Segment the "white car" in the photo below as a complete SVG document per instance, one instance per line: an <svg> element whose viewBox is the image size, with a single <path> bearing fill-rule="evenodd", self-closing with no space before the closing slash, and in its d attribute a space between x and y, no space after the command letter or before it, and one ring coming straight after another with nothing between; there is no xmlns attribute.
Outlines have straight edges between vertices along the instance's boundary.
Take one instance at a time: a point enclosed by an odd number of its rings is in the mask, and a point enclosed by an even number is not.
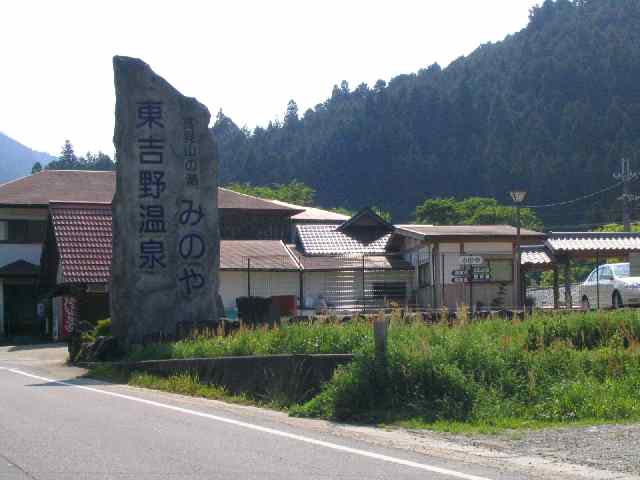
<svg viewBox="0 0 640 480"><path fill-rule="evenodd" d="M592 308L621 308L625 306L636 305L640 305L640 276L630 276L630 263L617 263L615 264L605 264L593 270L581 286L581 305L584 310L588 310Z"/></svg>

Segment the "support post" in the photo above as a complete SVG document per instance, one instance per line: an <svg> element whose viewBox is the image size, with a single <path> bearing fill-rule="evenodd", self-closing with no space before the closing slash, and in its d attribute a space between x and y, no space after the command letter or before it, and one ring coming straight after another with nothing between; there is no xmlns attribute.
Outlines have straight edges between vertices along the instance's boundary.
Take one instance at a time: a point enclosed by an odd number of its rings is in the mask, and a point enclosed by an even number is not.
<svg viewBox="0 0 640 480"><path fill-rule="evenodd" d="M470 297L470 306L469 304L471 317L473 320L474 310L473 293L474 271L473 265L470 265L469 287Z"/></svg>
<svg viewBox="0 0 640 480"><path fill-rule="evenodd" d="M559 301L560 297L559 288L559 282L558 267L555 263L553 266L553 299L554 309L557 310L559 309Z"/></svg>
<svg viewBox="0 0 640 480"><path fill-rule="evenodd" d="M362 270L361 274L362 286L362 310L363 314L366 313L366 301L365 280L365 256L363 253L362 258Z"/></svg>
<svg viewBox="0 0 640 480"><path fill-rule="evenodd" d="M516 265L515 278L517 283L515 288L516 292L516 310L520 310L522 307L521 296L521 262L520 258L521 226L521 222L520 203L517 203L516 208L516 262L515 260Z"/></svg>
<svg viewBox="0 0 640 480"><path fill-rule="evenodd" d="M573 304L571 291L570 278L570 259L568 256L564 265L564 284L565 304L565 308L570 310L573 308Z"/></svg>
<svg viewBox="0 0 640 480"><path fill-rule="evenodd" d="M247 259L247 294L248 298L251 298L251 260L249 256Z"/></svg>
<svg viewBox="0 0 640 480"><path fill-rule="evenodd" d="M596 296L597 300L596 301L598 311L600 308L600 288L599 269L600 263L599 252L597 252L596 255Z"/></svg>
<svg viewBox="0 0 640 480"><path fill-rule="evenodd" d="M299 304L299 309L303 309L305 307L304 296L304 284L303 271L301 268L299 271L299 299L300 297ZM300 314L300 312L297 313Z"/></svg>

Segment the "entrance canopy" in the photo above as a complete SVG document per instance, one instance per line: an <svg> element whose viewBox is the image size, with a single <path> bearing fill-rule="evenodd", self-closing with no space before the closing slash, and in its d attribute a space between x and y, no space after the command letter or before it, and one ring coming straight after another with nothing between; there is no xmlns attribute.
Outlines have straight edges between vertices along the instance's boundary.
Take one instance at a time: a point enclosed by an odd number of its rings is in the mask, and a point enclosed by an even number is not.
<svg viewBox="0 0 640 480"><path fill-rule="evenodd" d="M630 232L613 233L609 232L550 232L544 245L521 247L521 265L528 271L536 271L552 269L556 263L565 263L570 259L592 259L600 257L625 257L632 253L640 253L640 233Z"/></svg>

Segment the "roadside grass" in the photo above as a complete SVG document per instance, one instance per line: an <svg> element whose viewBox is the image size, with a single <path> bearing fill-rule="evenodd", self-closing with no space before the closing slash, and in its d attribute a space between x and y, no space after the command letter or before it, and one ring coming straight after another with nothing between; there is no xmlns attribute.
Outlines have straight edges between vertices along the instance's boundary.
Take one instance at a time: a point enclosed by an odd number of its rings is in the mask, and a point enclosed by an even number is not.
<svg viewBox="0 0 640 480"><path fill-rule="evenodd" d="M223 387L201 383L197 377L187 373L166 377L162 377L144 372L133 372L129 374L108 365L101 365L91 368L87 376L91 378L100 379L116 383L173 393L245 405L266 405L245 395L233 395L226 391Z"/></svg>
<svg viewBox="0 0 640 480"><path fill-rule="evenodd" d="M200 358L209 358L225 356L268 355L287 353L292 354L315 354L350 353L359 349L368 344L373 344L373 336L370 324L366 319L359 319L353 322L343 323L333 316L321 321L310 321L298 323L283 323L280 327L274 328L263 327L252 329L244 327L228 336L206 336L169 343L151 344L134 350L128 354L127 361L137 361L159 359Z"/></svg>
<svg viewBox="0 0 640 480"><path fill-rule="evenodd" d="M633 310L614 311L565 314L537 314L523 321L494 319L471 322L465 319L453 324L427 325L419 319L407 321L395 315L389 328L387 368L380 371L374 358L372 329L369 319L356 319L347 323L333 321L283 325L276 329L241 330L227 337L198 338L174 343L148 346L131 353L128 360L164 358L212 357L230 355L265 355L283 353L355 353L354 363L340 367L318 395L302 405L279 398L248 399L288 410L291 415L349 422L422 428L454 433L493 433L506 430L640 421L640 312ZM206 386L212 392L199 390L197 379L159 379L142 376L129 379L129 383L180 393L235 401L214 387Z"/></svg>

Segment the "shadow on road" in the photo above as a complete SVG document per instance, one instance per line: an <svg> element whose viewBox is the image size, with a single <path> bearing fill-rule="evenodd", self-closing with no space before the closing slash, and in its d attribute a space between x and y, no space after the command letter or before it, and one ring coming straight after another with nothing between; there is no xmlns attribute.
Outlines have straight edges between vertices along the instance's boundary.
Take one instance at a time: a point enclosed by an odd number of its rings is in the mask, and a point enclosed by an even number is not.
<svg viewBox="0 0 640 480"><path fill-rule="evenodd" d="M110 382L112 381L94 379L82 377L77 377L75 378L39 383L30 384L24 386L31 387L64 387L81 386L94 387L104 385L113 385L117 382ZM63 383L57 383L59 382L65 382Z"/></svg>

